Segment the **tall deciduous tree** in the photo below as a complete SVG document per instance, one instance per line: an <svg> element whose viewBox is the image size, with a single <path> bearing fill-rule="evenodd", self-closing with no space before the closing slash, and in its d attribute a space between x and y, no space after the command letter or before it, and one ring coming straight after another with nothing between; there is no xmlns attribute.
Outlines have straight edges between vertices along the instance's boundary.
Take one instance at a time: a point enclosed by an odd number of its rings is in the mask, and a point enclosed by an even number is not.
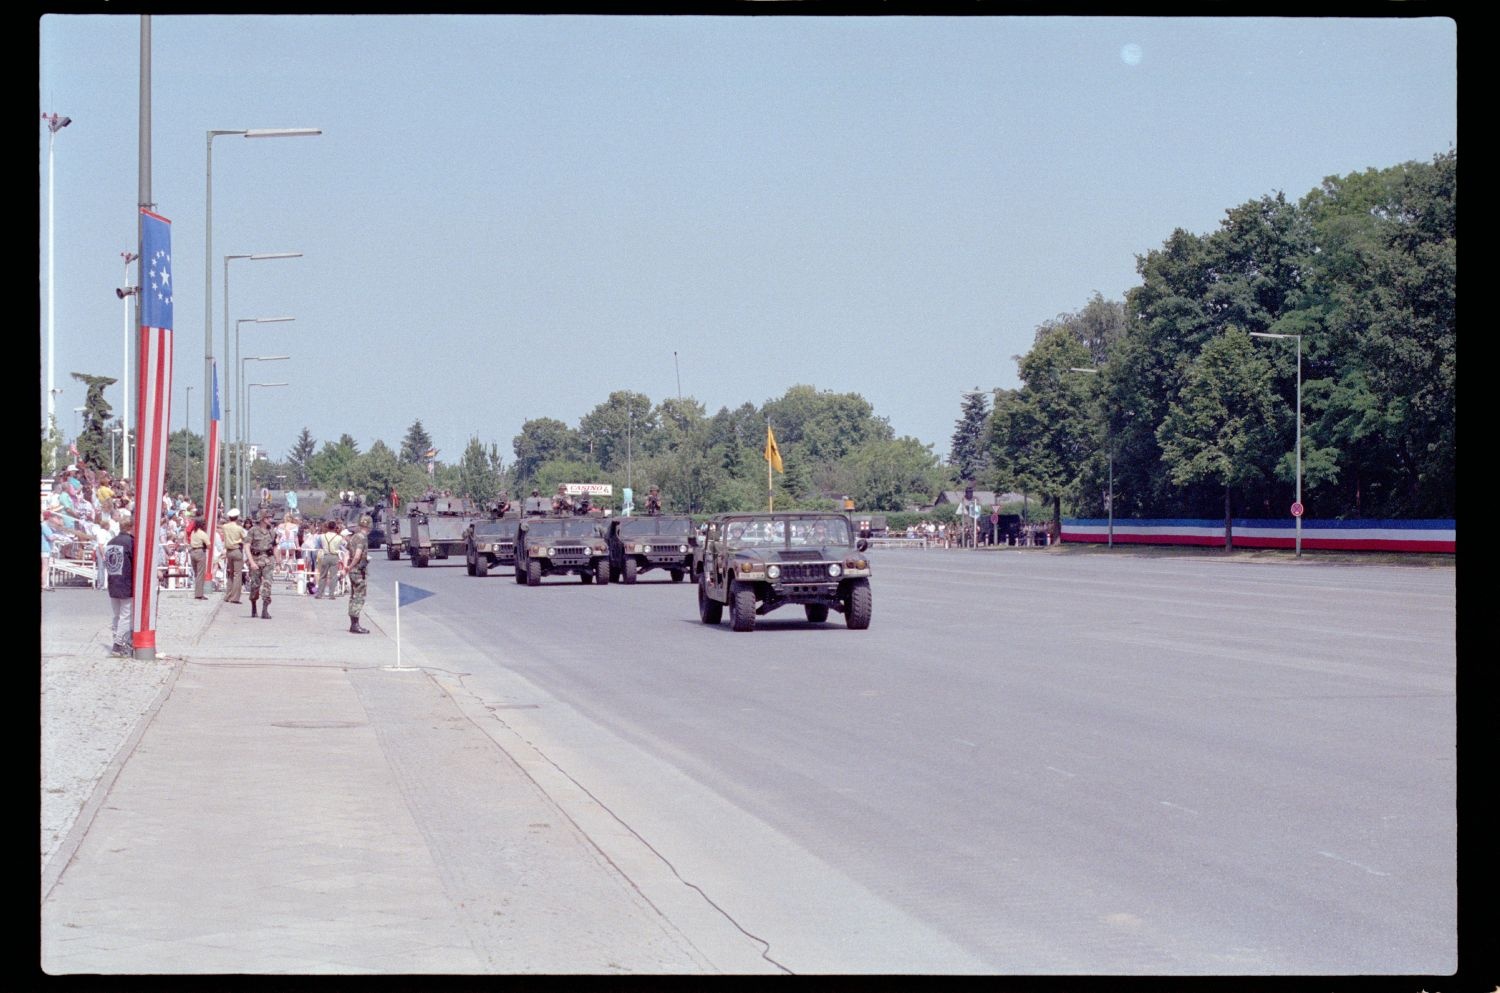
<svg viewBox="0 0 1500 993"><path fill-rule="evenodd" d="M501 477L489 455L476 435L471 437L458 464L459 479L458 494L482 505L488 504L496 498L501 488Z"/></svg>
<svg viewBox="0 0 1500 993"><path fill-rule="evenodd" d="M1187 383L1179 399L1172 403L1158 431L1165 462L1173 482L1179 485L1207 482L1223 488L1226 549L1232 547L1232 489L1266 479L1279 454L1274 423L1279 402L1275 395L1270 362L1254 348L1248 335L1231 327L1209 342L1187 370Z"/></svg>
<svg viewBox="0 0 1500 993"><path fill-rule="evenodd" d="M540 466L551 461L575 458L579 449L577 436L563 421L544 417L524 421L520 434L514 437L512 446L515 457L514 468L515 479L518 486L524 486L535 478Z"/></svg>

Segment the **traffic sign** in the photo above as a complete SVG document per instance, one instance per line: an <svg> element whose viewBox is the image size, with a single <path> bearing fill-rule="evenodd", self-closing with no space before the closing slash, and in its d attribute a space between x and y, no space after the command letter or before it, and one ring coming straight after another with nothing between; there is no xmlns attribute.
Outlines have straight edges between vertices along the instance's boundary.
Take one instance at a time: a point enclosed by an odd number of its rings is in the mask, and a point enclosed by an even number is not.
<svg viewBox="0 0 1500 993"><path fill-rule="evenodd" d="M1301 502L1294 502L1291 507L1291 512L1292 516L1299 518L1304 514L1304 508Z"/></svg>

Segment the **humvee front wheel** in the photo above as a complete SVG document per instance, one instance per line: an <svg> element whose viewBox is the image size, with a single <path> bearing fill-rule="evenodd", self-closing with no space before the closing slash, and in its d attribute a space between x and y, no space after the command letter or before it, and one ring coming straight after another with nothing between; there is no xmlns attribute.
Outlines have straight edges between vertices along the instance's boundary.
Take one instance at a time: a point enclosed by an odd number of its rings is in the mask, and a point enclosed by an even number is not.
<svg viewBox="0 0 1500 993"><path fill-rule="evenodd" d="M401 555L400 550L397 546L388 545L386 549L386 555L389 560L399 560Z"/></svg>
<svg viewBox="0 0 1500 993"><path fill-rule="evenodd" d="M513 569L514 579L517 584L525 584L527 575L524 567L519 561L513 562Z"/></svg>
<svg viewBox="0 0 1500 993"><path fill-rule="evenodd" d="M736 584L733 588L731 603L731 629L738 632L749 632L754 630L755 622L755 597L753 589Z"/></svg>
<svg viewBox="0 0 1500 993"><path fill-rule="evenodd" d="M628 557L624 560L622 574L622 581L627 584L634 584L637 580L639 567L637 561L633 558Z"/></svg>
<svg viewBox="0 0 1500 993"><path fill-rule="evenodd" d="M525 582L527 586L532 587L539 586L541 579L541 567L539 562L535 560L528 560L526 569Z"/></svg>
<svg viewBox="0 0 1500 993"><path fill-rule="evenodd" d="M829 612L829 607L825 604L807 604L805 607L806 618L811 623L822 623L827 620Z"/></svg>
<svg viewBox="0 0 1500 993"><path fill-rule="evenodd" d="M722 621L723 604L713 599L707 595L705 576L700 574L698 586L698 598L701 623L712 625L717 625Z"/></svg>
<svg viewBox="0 0 1500 993"><path fill-rule="evenodd" d="M476 559L474 566L474 575L481 577L486 577L488 573L489 562L487 558L481 556Z"/></svg>
<svg viewBox="0 0 1500 993"><path fill-rule="evenodd" d="M845 600L845 613L847 628L857 630L867 629L870 625L872 610L872 597L868 579L861 578L850 581Z"/></svg>
<svg viewBox="0 0 1500 993"><path fill-rule="evenodd" d="M466 558L466 566L467 574L472 577L476 575L476 564L473 558Z"/></svg>
<svg viewBox="0 0 1500 993"><path fill-rule="evenodd" d="M607 558L599 561L596 567L596 576L600 585L607 585L611 579L611 565Z"/></svg>

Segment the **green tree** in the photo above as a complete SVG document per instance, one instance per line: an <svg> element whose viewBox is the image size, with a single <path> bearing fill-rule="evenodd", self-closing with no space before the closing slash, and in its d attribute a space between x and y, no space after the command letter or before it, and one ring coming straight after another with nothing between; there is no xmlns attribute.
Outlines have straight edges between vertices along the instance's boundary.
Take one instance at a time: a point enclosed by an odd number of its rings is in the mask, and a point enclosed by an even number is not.
<svg viewBox="0 0 1500 993"><path fill-rule="evenodd" d="M433 442L430 436L423 427L421 422L418 418L407 430L402 442L400 450L400 462L411 465L424 465L427 460L427 453L433 449Z"/></svg>
<svg viewBox="0 0 1500 993"><path fill-rule="evenodd" d="M202 435L182 428L171 433L168 442L167 458L164 482L166 491L173 494L182 493L196 494L201 492L204 466L205 441Z"/></svg>
<svg viewBox="0 0 1500 993"><path fill-rule="evenodd" d="M1179 400L1173 402L1157 433L1172 481L1178 485L1205 482L1221 487L1223 493L1226 549L1232 547L1232 490L1266 479L1278 454L1274 421L1277 404L1269 361L1254 348L1248 335L1230 328L1208 343L1187 371L1187 384Z"/></svg>
<svg viewBox="0 0 1500 993"><path fill-rule="evenodd" d="M520 434L514 437L512 447L515 456L514 467L515 480L518 486L524 486L535 479L537 473L543 464L551 461L571 459L579 452L577 436L566 424L559 420L544 417L524 421Z"/></svg>
<svg viewBox="0 0 1500 993"><path fill-rule="evenodd" d="M916 438L903 437L898 439L868 441L847 456L846 461L852 470L853 482L848 491L860 510L887 511L903 511L910 505L926 503L933 493L942 487L944 475L937 456Z"/></svg>
<svg viewBox="0 0 1500 993"><path fill-rule="evenodd" d="M596 406L580 420L578 431L581 446L591 453L592 460L604 470L613 470L623 466L637 454L658 452L655 436L657 427L655 411L650 400L646 395L626 390L613 391L606 401Z"/></svg>
<svg viewBox="0 0 1500 993"><path fill-rule="evenodd" d="M977 387L963 395L961 414L952 437L949 461L953 468L956 481L978 480L988 468L984 447L984 436L989 415L987 395Z"/></svg>
<svg viewBox="0 0 1500 993"><path fill-rule="evenodd" d="M1069 372L1072 367L1085 367L1091 358L1087 349L1067 328L1053 327L1020 361L1019 370L1023 385L1016 395L998 399L992 422L989 451L1002 477L1015 482L1024 492L1040 493L1050 501L1052 513L1051 526L1054 541L1060 529L1062 497L1072 489L1083 465L1094 447L1090 433L1089 388L1084 375Z"/></svg>
<svg viewBox="0 0 1500 993"><path fill-rule="evenodd" d="M95 467L110 465L109 440L105 427L112 413L112 408L104 397L104 389L118 381L113 378L73 372L70 376L86 385L85 408L83 412L83 426L76 442L80 461Z"/></svg>
<svg viewBox="0 0 1500 993"><path fill-rule="evenodd" d="M333 489L350 489L361 495L367 504L372 505L388 501L392 489L410 496L416 487L402 489L423 475L420 470L400 460L396 452L378 438L366 453L356 456L345 464L340 485Z"/></svg>
<svg viewBox="0 0 1500 993"><path fill-rule="evenodd" d="M310 486L311 478L308 462L317 451L316 443L308 428L304 426L297 440L289 453L287 461L291 469L295 484L299 487Z"/></svg>
<svg viewBox="0 0 1500 993"><path fill-rule="evenodd" d="M471 436L458 466L459 483L455 490L458 495L472 500L481 505L486 505L496 498L501 488L501 477L494 463L477 436Z"/></svg>
<svg viewBox="0 0 1500 993"><path fill-rule="evenodd" d="M350 466L360 455L357 443L346 433L341 435L338 442L325 442L320 450L308 460L308 471L315 487L329 491L351 488L352 484L349 474Z"/></svg>

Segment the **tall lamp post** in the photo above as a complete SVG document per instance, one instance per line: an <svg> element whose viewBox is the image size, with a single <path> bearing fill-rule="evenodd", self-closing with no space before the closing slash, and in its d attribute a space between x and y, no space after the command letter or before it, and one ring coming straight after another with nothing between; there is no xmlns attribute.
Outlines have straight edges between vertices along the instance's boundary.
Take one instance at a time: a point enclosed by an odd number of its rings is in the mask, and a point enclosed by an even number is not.
<svg viewBox="0 0 1500 993"><path fill-rule="evenodd" d="M236 471L236 477L240 486L240 503L242 507L248 506L249 498L249 489L246 483L248 468L248 462L246 455L249 439L248 430L243 419L239 423L244 434L239 438L238 452L240 461ZM282 361L290 358L286 355L275 355L271 356L246 356L239 363L239 383L245 384L245 363L252 361ZM242 396L242 402L247 401L247 389L246 396Z"/></svg>
<svg viewBox="0 0 1500 993"><path fill-rule="evenodd" d="M49 114L43 113L40 118L47 122L49 131L48 144L48 266L47 289L48 322L47 327L47 383L46 414L49 424L55 413L54 366L54 322L55 318L54 297L54 158L53 145L57 132L72 123L70 117L63 117L55 113Z"/></svg>
<svg viewBox="0 0 1500 993"><path fill-rule="evenodd" d="M131 375L130 297L139 293L139 287L130 285L130 264L139 257L135 252L121 252L124 268L124 286L116 291L122 302L122 340L123 350L122 407L121 420L123 424L129 424L129 400L131 390L135 382ZM129 457L130 453L128 433L123 433L122 439L121 476L128 476Z"/></svg>
<svg viewBox="0 0 1500 993"><path fill-rule="evenodd" d="M1109 435L1108 421L1106 418L1106 443L1108 458L1108 488L1106 500L1108 519L1107 546L1112 550L1113 544L1113 448L1112 439ZM1094 367L1069 367L1069 371L1091 374L1096 374L1100 371Z"/></svg>
<svg viewBox="0 0 1500 993"><path fill-rule="evenodd" d="M207 130L205 234L205 336L204 397L205 407L203 424L207 425L211 418L213 362L214 356L211 330L212 320L212 187L212 157L213 139L220 136L235 135L250 138L292 137L321 135L323 130L315 128L273 128L275 129Z"/></svg>
<svg viewBox="0 0 1500 993"><path fill-rule="evenodd" d="M246 440L246 444L248 441L248 416L249 408L248 404L249 396L249 389L254 388L261 388L284 387L290 384L281 381L276 383L252 383L246 384L245 410ZM246 486L243 502L248 507L248 486ZM280 358L287 358L284 355Z"/></svg>
<svg viewBox="0 0 1500 993"><path fill-rule="evenodd" d="M234 398L234 420L230 429L230 436L238 441L243 433L243 427L239 410L243 397L243 363L240 359L240 334L242 325L246 323L279 323L292 321L296 318L289 316L237 319L235 323L234 350L234 361L227 364L226 378L234 377L237 370L240 374L233 383L226 383L225 399ZM226 491L232 494L243 490L240 471L242 453L238 453L233 461L235 469L234 480L237 486L226 486ZM226 452L226 470L231 460ZM226 337L225 350L228 359L228 342Z"/></svg>
<svg viewBox="0 0 1500 993"><path fill-rule="evenodd" d="M232 374L234 368L237 363L230 363L229 334L229 262L238 259L248 259L254 261L273 259L298 258L303 257L301 252L277 252L273 253L253 253L231 254L224 256L223 290L223 307L224 363L227 369L226 376ZM231 383L225 382L225 388L223 413L227 419L232 413L237 414L239 401L237 393L231 388ZM228 403L233 400L233 407Z"/></svg>
<svg viewBox="0 0 1500 993"><path fill-rule="evenodd" d="M190 479L190 450L189 446L191 413L191 394L193 387L189 385L185 387L186 393L184 412L184 448L183 487L185 492L191 492Z"/></svg>
<svg viewBox="0 0 1500 993"><path fill-rule="evenodd" d="M1296 440L1295 444L1296 480L1293 513L1295 524L1295 556L1300 558L1302 547L1302 449L1301 430L1302 426L1301 393L1302 382L1301 367L1301 345L1302 335L1298 333L1249 332L1251 337L1274 339L1296 339L1297 376L1296 385Z"/></svg>

